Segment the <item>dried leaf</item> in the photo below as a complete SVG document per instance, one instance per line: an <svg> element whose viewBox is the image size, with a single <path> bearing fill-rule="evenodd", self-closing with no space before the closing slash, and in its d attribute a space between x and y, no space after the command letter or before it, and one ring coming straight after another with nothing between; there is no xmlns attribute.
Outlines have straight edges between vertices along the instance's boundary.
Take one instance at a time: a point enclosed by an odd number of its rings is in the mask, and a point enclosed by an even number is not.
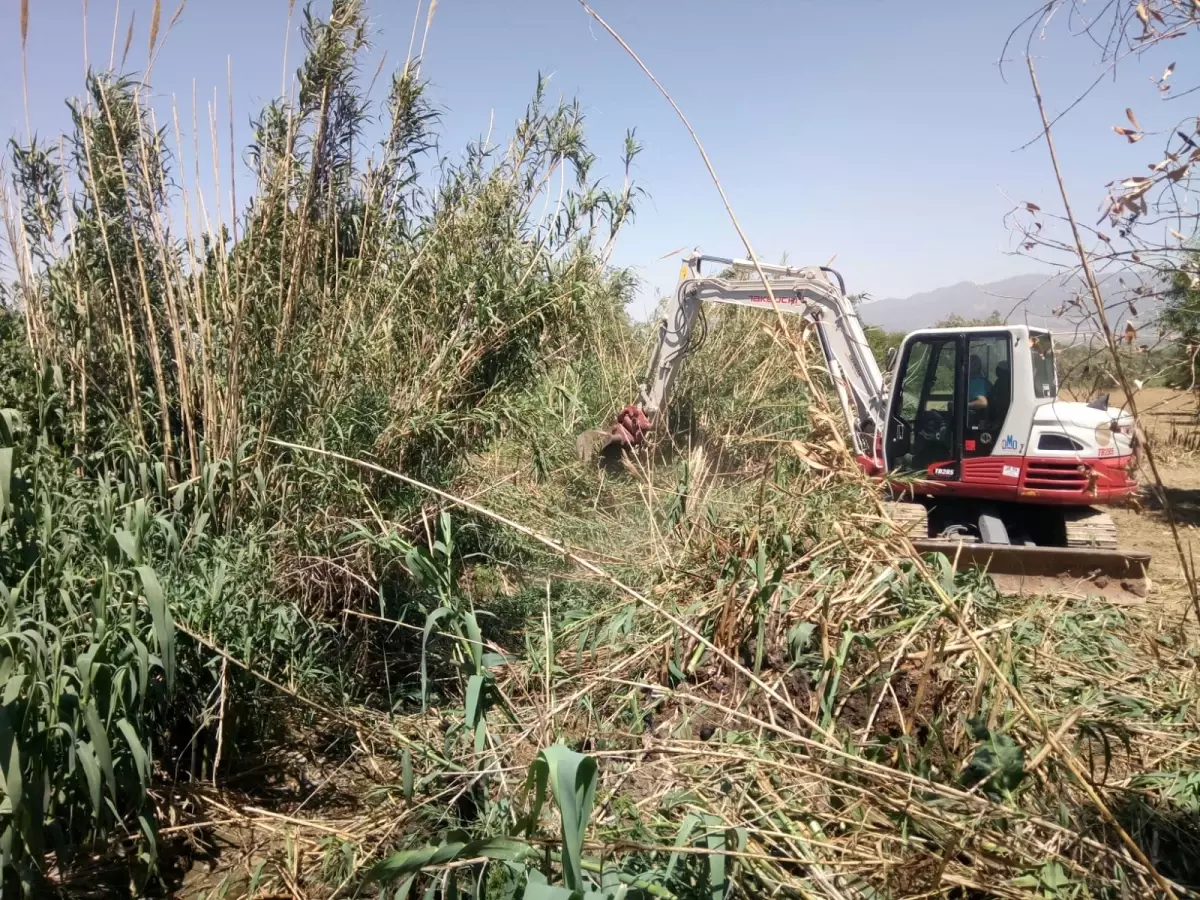
<svg viewBox="0 0 1200 900"><path fill-rule="evenodd" d="M1127 344L1132 344L1136 338L1137 330L1132 322L1127 322L1124 333L1124 337Z"/></svg>
<svg viewBox="0 0 1200 900"><path fill-rule="evenodd" d="M1142 139L1143 135L1135 130L1118 126L1113 126L1113 130L1118 134L1127 138L1130 143L1135 143Z"/></svg>
<svg viewBox="0 0 1200 900"><path fill-rule="evenodd" d="M1140 263L1142 260L1138 253L1134 252L1130 254L1133 262Z"/></svg>
<svg viewBox="0 0 1200 900"><path fill-rule="evenodd" d="M1181 131L1177 131L1176 134L1188 147L1193 148L1197 147L1196 143L1187 135Z"/></svg>
<svg viewBox="0 0 1200 900"><path fill-rule="evenodd" d="M1125 112L1128 119L1137 131L1141 131L1143 130L1137 120L1132 108L1127 108Z"/></svg>
<svg viewBox="0 0 1200 900"><path fill-rule="evenodd" d="M1167 179L1172 182L1177 182L1183 178L1190 168L1190 164L1186 164L1167 173Z"/></svg>
<svg viewBox="0 0 1200 900"><path fill-rule="evenodd" d="M1031 202L1026 202L1024 205L1028 211L1035 213L1040 211L1040 207L1035 204Z"/></svg>
<svg viewBox="0 0 1200 900"><path fill-rule="evenodd" d="M180 0L180 2L168 24L168 32L177 23L183 12L187 2L187 0Z"/></svg>
<svg viewBox="0 0 1200 900"><path fill-rule="evenodd" d="M1149 12L1144 2L1139 2L1136 7L1135 12L1138 19L1142 22L1144 26L1148 26L1149 20Z"/></svg>
<svg viewBox="0 0 1200 900"><path fill-rule="evenodd" d="M828 467L816 460L810 452L808 447L800 441L792 441L792 447L797 456L812 468L820 471L829 469Z"/></svg>
<svg viewBox="0 0 1200 900"><path fill-rule="evenodd" d="M1160 79L1160 83L1165 82L1172 74L1175 68L1175 63L1173 62L1167 66L1163 74Z"/></svg>
<svg viewBox="0 0 1200 900"><path fill-rule="evenodd" d="M124 47L121 65L124 67L131 45L136 17L136 10L131 16Z"/></svg>
<svg viewBox="0 0 1200 900"><path fill-rule="evenodd" d="M1111 245L1111 239L1105 234L1101 232L1097 232L1097 236L1106 243Z"/></svg>
<svg viewBox="0 0 1200 900"><path fill-rule="evenodd" d="M1171 161L1169 159L1165 159L1157 163L1149 165L1148 167L1151 171L1160 172L1167 168Z"/></svg>
<svg viewBox="0 0 1200 900"><path fill-rule="evenodd" d="M161 13L161 0L154 0L149 32L149 48L148 55L152 58L157 38Z"/></svg>
<svg viewBox="0 0 1200 900"><path fill-rule="evenodd" d="M1122 186L1126 188L1134 188L1151 182L1150 177L1140 176L1133 176L1122 182Z"/></svg>
<svg viewBox="0 0 1200 900"><path fill-rule="evenodd" d="M1170 234L1174 237L1182 242L1186 240L1185 236L1179 232L1173 229L1170 229Z"/></svg>

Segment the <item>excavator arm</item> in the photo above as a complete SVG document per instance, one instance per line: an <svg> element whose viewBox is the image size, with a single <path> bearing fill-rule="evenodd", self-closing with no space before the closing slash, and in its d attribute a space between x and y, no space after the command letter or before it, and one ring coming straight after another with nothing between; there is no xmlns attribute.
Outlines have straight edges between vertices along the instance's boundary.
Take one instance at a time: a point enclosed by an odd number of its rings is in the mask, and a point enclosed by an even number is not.
<svg viewBox="0 0 1200 900"><path fill-rule="evenodd" d="M800 268L762 265L778 307L782 314L798 315L813 324L858 453L873 455L874 435L883 432L886 413L886 390L882 375L870 349L860 321L844 291L840 274L823 267ZM679 283L660 322L658 340L652 354L646 382L642 385L637 402L624 408L604 441L609 445L638 446L668 405L673 384L689 352L695 347L695 330L705 304L718 303L771 311L771 301L760 278L740 280L701 275L701 265L711 263L740 270L753 270L753 262L696 254L686 260Z"/></svg>

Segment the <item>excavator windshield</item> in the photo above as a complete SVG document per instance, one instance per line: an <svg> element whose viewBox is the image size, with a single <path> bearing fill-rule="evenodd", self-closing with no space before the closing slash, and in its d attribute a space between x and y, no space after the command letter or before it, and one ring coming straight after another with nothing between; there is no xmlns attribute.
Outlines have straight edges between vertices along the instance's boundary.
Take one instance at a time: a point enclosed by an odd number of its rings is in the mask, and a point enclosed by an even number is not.
<svg viewBox="0 0 1200 900"><path fill-rule="evenodd" d="M1058 386L1053 342L1050 333L1031 331L1029 340L1034 393L1036 399L1053 399L1057 397Z"/></svg>

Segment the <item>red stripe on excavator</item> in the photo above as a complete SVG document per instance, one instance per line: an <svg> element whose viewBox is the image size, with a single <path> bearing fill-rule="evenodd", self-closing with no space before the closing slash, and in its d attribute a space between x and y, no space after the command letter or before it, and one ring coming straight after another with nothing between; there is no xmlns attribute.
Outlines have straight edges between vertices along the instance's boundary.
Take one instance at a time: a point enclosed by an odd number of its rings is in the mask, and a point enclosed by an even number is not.
<svg viewBox="0 0 1200 900"><path fill-rule="evenodd" d="M1028 502L1044 505L1088 505L1119 502L1133 495L1138 487L1137 481L1128 474L1131 456L1082 459L1058 457L1030 457L996 456L992 457L973 457L962 460L961 480L950 481L930 479L919 483L917 492L931 495ZM880 467L861 456L860 463L868 474L881 474ZM953 460L930 464L928 471L954 466Z"/></svg>

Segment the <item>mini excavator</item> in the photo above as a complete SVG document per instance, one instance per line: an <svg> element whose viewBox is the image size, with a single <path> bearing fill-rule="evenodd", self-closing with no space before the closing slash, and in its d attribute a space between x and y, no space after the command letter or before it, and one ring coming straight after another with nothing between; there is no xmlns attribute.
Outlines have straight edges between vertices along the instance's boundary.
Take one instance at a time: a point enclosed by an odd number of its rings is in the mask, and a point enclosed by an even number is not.
<svg viewBox="0 0 1200 900"><path fill-rule="evenodd" d="M811 322L842 409L858 465L887 491L889 515L910 534L918 552L943 552L960 563L985 565L996 574L1143 577L1149 554L1119 551L1115 523L1100 507L1124 502L1137 491L1138 437L1133 417L1099 397L1087 403L1060 400L1053 339L1048 331L1021 325L923 329L909 333L889 360L887 380L867 343L865 331L838 272L825 266L801 267L761 265L779 311ZM614 425L580 452L620 453L641 446L664 416L673 383L692 346L693 333L707 303L773 310L762 278L744 280L701 274L707 264L726 274L756 271L751 261L702 255L697 250L685 260L674 295L669 299L639 398L620 412Z"/></svg>

